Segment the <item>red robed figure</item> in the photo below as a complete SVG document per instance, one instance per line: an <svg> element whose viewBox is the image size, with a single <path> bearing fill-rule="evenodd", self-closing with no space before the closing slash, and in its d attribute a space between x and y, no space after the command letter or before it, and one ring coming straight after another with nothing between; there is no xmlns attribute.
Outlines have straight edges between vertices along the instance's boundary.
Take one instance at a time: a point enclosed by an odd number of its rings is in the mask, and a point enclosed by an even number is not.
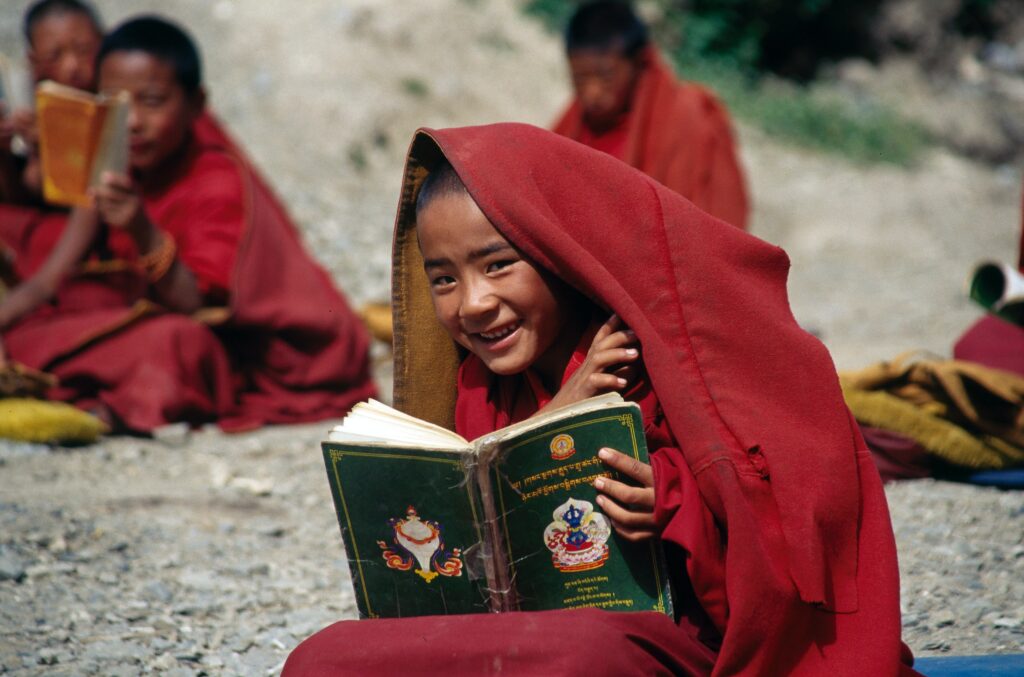
<svg viewBox="0 0 1024 677"><path fill-rule="evenodd" d="M719 101L705 88L694 83L679 81L653 48L647 47L640 56L642 67L625 120L606 135L625 137L612 140L610 146L603 149L684 196L705 211L742 229L746 229L749 215L749 202L743 174L739 164L728 113ZM587 129L579 100L574 100L553 128L555 132L594 147L602 148L603 142Z"/></svg>
<svg viewBox="0 0 1024 677"><path fill-rule="evenodd" d="M78 273L63 283L54 302L35 311L7 331L3 337L10 359L55 373L62 381L51 395L88 408L101 403L128 428L144 432L177 420L196 422L217 419L226 429L243 429L263 424L307 421L342 415L352 404L376 393L368 370L368 335L324 270L304 250L295 227L267 185L210 115L198 119L191 138L158 184L142 186L147 216L175 240L179 260L190 268L209 303L224 306L197 319L166 311L146 299L146 278L133 262L139 257L128 235L111 228ZM66 218L63 213L4 207L4 237L18 256L18 271L24 279L42 264L63 230Z"/></svg>
<svg viewBox="0 0 1024 677"><path fill-rule="evenodd" d="M677 625L656 613L565 611L339 622L306 641L291 655L284 674L398 673L413 666L447 674L617 674L912 674L910 653L900 641L899 581L894 540L879 476L842 398L833 364L824 346L795 323L786 296L787 257L783 251L709 216L672 190L605 154L528 125L505 124L471 128L419 131L410 150L394 240L395 404L409 414L474 435L532 413L543 397L500 397L510 377L495 377L470 356L465 361L434 315L414 229L417 188L441 154L446 157L493 226L533 261L565 280L606 312L615 312L638 336L650 390L633 393L644 411L664 541L675 554L681 613Z"/></svg>

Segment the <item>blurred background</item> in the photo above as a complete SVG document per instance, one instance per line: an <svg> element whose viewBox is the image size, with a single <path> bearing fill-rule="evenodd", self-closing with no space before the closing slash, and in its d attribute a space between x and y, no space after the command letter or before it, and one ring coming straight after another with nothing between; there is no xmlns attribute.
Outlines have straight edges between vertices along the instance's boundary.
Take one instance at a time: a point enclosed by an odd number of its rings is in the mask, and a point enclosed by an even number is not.
<svg viewBox="0 0 1024 677"><path fill-rule="evenodd" d="M964 281L972 264L983 258L1012 260L1020 218L1020 165L1024 150L1024 4L1010 0L691 0L649 0L638 4L680 76L710 84L732 111L755 204L751 232L786 248L793 261L790 291L797 320L824 339L841 368L853 368L915 347L947 355L952 341L980 313L965 300ZM307 242L356 303L388 297L389 241L405 149L415 128L516 120L549 126L571 93L559 30L575 3L565 0L425 0L413 3L372 0L315 0L285 5L245 0L102 0L95 3L108 26L139 12L156 11L178 20L195 35L203 51L210 102L271 181L302 226ZM0 51L16 57L24 51L19 25L26 1L14 0L0 9Z"/></svg>

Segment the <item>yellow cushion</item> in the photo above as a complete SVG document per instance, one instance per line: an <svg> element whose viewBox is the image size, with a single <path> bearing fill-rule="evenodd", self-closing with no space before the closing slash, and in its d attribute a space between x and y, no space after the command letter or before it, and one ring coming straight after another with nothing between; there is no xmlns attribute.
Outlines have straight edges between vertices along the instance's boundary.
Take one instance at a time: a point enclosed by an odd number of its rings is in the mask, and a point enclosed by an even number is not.
<svg viewBox="0 0 1024 677"><path fill-rule="evenodd" d="M0 438L39 443L90 443L96 441L99 436L109 431L106 425L99 419L68 404L24 398L0 398Z"/></svg>

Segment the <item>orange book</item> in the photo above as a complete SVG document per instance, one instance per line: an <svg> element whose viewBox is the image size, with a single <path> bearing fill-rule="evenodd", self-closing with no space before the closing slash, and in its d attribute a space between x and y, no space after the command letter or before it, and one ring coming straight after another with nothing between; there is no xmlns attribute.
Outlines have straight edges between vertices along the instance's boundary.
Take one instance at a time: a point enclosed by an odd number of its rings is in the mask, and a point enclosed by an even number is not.
<svg viewBox="0 0 1024 677"><path fill-rule="evenodd" d="M47 81L40 84L36 90L36 111L39 134L39 148L43 177L43 194L47 203L69 206L85 206L89 204L88 189L97 184L103 171L127 172L128 163L127 115L130 98L126 92L112 96L97 95Z"/></svg>

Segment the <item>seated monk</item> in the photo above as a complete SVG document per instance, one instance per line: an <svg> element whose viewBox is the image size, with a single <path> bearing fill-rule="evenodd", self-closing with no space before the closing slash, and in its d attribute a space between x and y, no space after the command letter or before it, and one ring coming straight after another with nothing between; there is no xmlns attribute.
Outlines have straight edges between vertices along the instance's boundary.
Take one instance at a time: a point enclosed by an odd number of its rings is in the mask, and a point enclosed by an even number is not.
<svg viewBox="0 0 1024 677"><path fill-rule="evenodd" d="M575 98L554 127L554 131L619 158L677 192L708 213L742 229L747 229L749 206L743 174L737 155L728 115L721 103L708 91L698 84L679 82L649 42L647 28L626 3L602 0L580 6L569 22L566 32L566 45Z"/></svg>
<svg viewBox="0 0 1024 677"><path fill-rule="evenodd" d="M66 222L45 219L30 229L18 270L25 279L61 255L65 266L82 239L90 244L85 262L59 285L51 303L31 309L3 332L9 358L56 375L61 381L49 394L105 416L116 428L145 432L172 421L218 421L227 429L320 419L343 414L352 404L376 393L368 371L368 337L325 271L304 251L297 233L279 202L222 130L205 114L199 55L190 38L180 28L156 17L128 20L104 39L97 59L100 91L129 91L130 175L107 173L94 191L94 207L74 210Z"/></svg>
<svg viewBox="0 0 1024 677"><path fill-rule="evenodd" d="M956 359L971 361L990 367L1016 373L1024 377L1024 328L992 314L987 314L966 331L956 342L953 352ZM1019 249L1018 268L1024 274L1024 191L1022 191L1022 212L1021 241Z"/></svg>
<svg viewBox="0 0 1024 677"><path fill-rule="evenodd" d="M601 460L637 483L633 487L606 477L596 479L597 503L621 539L664 545L674 585L677 615L585 609L339 621L298 645L285 664L283 675L560 675L913 675L911 656L900 640L899 578L894 538L879 477L842 399L833 364L824 346L795 323L785 294L788 259L781 250L707 215L681 196L607 155L526 124L419 131L409 151L394 237L395 399L397 408L473 439L544 411L613 390L640 404L651 465L605 447Z"/></svg>

